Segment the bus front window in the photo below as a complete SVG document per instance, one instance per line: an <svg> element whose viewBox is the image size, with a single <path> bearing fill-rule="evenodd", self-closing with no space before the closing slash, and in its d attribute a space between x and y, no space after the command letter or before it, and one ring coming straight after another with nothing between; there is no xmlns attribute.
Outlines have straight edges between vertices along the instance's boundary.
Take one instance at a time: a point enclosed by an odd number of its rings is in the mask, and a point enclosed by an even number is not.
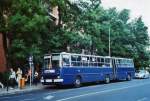
<svg viewBox="0 0 150 101"><path fill-rule="evenodd" d="M58 68L59 66L59 61L57 60L52 60L52 67L54 68Z"/></svg>
<svg viewBox="0 0 150 101"><path fill-rule="evenodd" d="M51 66L51 58L45 58L44 61L44 68L49 68L50 70Z"/></svg>
<svg viewBox="0 0 150 101"><path fill-rule="evenodd" d="M52 54L52 67L55 68L59 68L60 67L59 64L60 59L60 55L58 55L54 54L53 56Z"/></svg>

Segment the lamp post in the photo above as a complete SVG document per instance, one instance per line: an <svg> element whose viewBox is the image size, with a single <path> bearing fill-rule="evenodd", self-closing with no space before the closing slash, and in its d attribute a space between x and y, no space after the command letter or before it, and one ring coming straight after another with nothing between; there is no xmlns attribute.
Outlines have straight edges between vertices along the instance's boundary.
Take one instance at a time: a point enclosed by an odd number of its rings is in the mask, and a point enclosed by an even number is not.
<svg viewBox="0 0 150 101"><path fill-rule="evenodd" d="M110 25L109 27L109 58L111 55L111 50L110 47L111 49L110 40Z"/></svg>
<svg viewBox="0 0 150 101"><path fill-rule="evenodd" d="M111 57L111 44L110 41L111 43L110 38L110 33L111 27L109 25L109 57ZM112 59L110 59L110 67L112 67Z"/></svg>
<svg viewBox="0 0 150 101"><path fill-rule="evenodd" d="M34 74L33 69L34 71L33 64L33 56L31 55L29 56L29 60L30 72L29 70L30 78L30 87L31 87L33 80L33 72Z"/></svg>

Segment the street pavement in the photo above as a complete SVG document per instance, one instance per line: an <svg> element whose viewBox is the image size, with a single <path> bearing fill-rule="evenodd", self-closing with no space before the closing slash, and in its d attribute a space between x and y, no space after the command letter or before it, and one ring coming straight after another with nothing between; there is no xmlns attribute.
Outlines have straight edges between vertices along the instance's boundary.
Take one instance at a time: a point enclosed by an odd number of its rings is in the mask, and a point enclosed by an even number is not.
<svg viewBox="0 0 150 101"><path fill-rule="evenodd" d="M119 82L115 82L108 84L102 84L104 83L99 84L87 85L80 88L76 88L68 87L64 88L48 87L43 88L43 89L31 92L19 94L15 94L11 95L0 96L0 101L150 101L150 79L134 79L136 80L128 81Z"/></svg>

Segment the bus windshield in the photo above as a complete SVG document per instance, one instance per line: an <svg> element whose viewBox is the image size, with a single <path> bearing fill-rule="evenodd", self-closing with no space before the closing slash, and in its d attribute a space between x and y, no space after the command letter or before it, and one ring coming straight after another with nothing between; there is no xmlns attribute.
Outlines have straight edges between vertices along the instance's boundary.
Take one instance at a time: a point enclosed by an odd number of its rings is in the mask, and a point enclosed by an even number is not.
<svg viewBox="0 0 150 101"><path fill-rule="evenodd" d="M52 66L51 65L51 57L49 56L50 57L45 56L44 59L44 68L49 68L49 70Z"/></svg>
<svg viewBox="0 0 150 101"><path fill-rule="evenodd" d="M59 64L60 58L60 54L52 54L52 67L55 68L59 68L60 67Z"/></svg>

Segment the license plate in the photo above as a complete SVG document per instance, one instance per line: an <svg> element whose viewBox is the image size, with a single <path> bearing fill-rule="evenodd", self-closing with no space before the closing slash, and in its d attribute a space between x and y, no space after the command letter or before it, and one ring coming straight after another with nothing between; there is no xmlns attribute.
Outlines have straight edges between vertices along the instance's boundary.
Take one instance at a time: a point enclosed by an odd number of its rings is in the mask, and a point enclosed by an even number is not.
<svg viewBox="0 0 150 101"><path fill-rule="evenodd" d="M52 82L52 79L47 79L44 81L48 82Z"/></svg>
<svg viewBox="0 0 150 101"><path fill-rule="evenodd" d="M44 73L55 73L55 70L45 70Z"/></svg>

